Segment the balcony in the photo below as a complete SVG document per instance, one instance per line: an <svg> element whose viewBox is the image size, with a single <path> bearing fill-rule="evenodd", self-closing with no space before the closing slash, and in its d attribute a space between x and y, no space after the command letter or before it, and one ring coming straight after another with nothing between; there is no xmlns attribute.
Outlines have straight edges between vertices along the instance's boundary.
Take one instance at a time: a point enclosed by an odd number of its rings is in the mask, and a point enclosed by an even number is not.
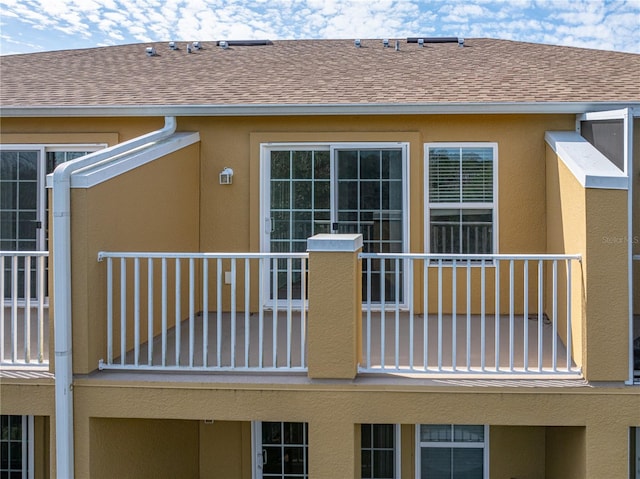
<svg viewBox="0 0 640 479"><path fill-rule="evenodd" d="M581 369L574 361L574 299L580 296L580 256L572 255L451 255L353 253L360 272L350 287L353 298L362 294L362 306L343 323L353 323L356 334L357 374L401 374L428 377L580 377ZM315 335L312 322L321 330L332 327L321 306L310 302L310 287L330 286L338 280L334 269L313 268L312 253L136 253L100 252L106 283L106 347L100 369L163 371L306 372L311 376L312 361L338 357L340 346ZM308 351L319 344L323 352L319 359Z"/></svg>
<svg viewBox="0 0 640 479"><path fill-rule="evenodd" d="M0 251L0 269L3 273L0 277L0 363L3 368L49 368L49 321L46 277L48 258L48 251Z"/></svg>

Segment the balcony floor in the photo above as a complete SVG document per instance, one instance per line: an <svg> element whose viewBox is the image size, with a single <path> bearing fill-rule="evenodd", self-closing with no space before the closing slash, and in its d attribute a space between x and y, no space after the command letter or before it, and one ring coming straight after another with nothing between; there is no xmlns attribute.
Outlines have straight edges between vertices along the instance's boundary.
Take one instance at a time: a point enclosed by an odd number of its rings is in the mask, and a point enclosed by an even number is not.
<svg viewBox="0 0 640 479"><path fill-rule="evenodd" d="M382 315L377 311L370 316L371 334L369 338L367 314L363 312L363 358L360 369L364 372L397 372L447 374L457 375L464 372L473 374L506 373L530 373L538 368L538 317L526 320L521 316L514 316L512 325L509 316L501 316L499 323L499 371L495 367L496 324L493 316L485 316L484 366L482 360L481 317L472 315L468 325L466 316L459 315L455 321L456 367L454 371L452 360L454 345L454 321L450 315L442 317L440 329L437 315L430 315L428 319L427 352L428 360L426 369L424 365L424 316L416 315L413 322L413 361L411 361L410 320L408 313L400 313L397 319L394 313L386 313L384 319L384 335L381 334ZM237 313L235 320L235 336L232 340L232 316L228 313L222 314L219 328L216 312L209 313L206 340L204 333L205 323L200 313L194 318L193 345L190 349L190 320L182 321L177 342L175 328L169 329L166 334L165 353L163 362L163 337L159 335L153 338L151 355L146 341L138 349L138 361L131 345L125 358L115 358L113 367L131 369L216 370L229 371L254 370L288 371L305 369L303 345L300 337L301 325L300 312L294 312L289 320L286 313L279 312L275 330L271 311L265 311L261 329L258 313L245 318L244 313ZM554 342L559 369L566 369L566 347L559 338L553 338L553 325L545 320L542 326L542 372L553 373L552 364ZM524 351L525 330L528 337L528 370L525 372ZM384 336L384 371L381 365L381 341ZM443 347L440 362L438 356L439 330ZM398 331L397 358L395 336L396 326ZM370 359L366 360L369 344L372 352ZM176 362L176 346L179 342L180 351ZM573 377L579 372L572 362ZM508 346L513 343L513 360ZM264 345L260 356L260 336ZM470 354L467 359L467 340ZM208 352L203 359L205 347ZM277 353L274 358L274 343Z"/></svg>

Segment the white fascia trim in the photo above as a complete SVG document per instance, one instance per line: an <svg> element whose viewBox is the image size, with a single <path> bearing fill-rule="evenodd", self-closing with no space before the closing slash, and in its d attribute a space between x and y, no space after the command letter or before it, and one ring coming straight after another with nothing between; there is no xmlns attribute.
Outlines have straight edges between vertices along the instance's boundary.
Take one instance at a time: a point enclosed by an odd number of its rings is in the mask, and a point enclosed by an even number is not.
<svg viewBox="0 0 640 479"><path fill-rule="evenodd" d="M628 190L628 177L592 145L578 133L573 131L545 132L545 140L570 170L583 187L588 188Z"/></svg>
<svg viewBox="0 0 640 479"><path fill-rule="evenodd" d="M77 170L71 177L71 188L89 188L111 179L159 158L169 154L200 141L200 137L198 132L180 132L158 142L152 143L145 145L111 160L107 163L100 163ZM47 178L49 183L50 178Z"/></svg>
<svg viewBox="0 0 640 479"><path fill-rule="evenodd" d="M2 117L81 117L184 116L264 116L341 115L454 114L580 114L588 112L629 108L640 108L640 102L482 102L460 103L420 103L404 104L400 103L350 104L294 104L176 105L68 106L20 106L16 107L6 106L2 108Z"/></svg>

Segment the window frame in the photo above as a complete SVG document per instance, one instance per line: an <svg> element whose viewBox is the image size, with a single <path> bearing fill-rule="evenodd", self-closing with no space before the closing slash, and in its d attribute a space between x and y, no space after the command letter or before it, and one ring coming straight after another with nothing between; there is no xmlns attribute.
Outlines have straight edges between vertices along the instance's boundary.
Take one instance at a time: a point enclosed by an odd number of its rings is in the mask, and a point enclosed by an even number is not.
<svg viewBox="0 0 640 479"><path fill-rule="evenodd" d="M8 418L10 424L12 418L20 417L21 439L17 440L7 439L1 439L0 442L7 443L9 449L12 443L21 443L21 458L22 462L20 471L13 471L10 464L5 472L9 473L16 472L20 472L23 479L34 479L35 475L35 463L34 459L35 455L34 444L34 416L28 415L3 415Z"/></svg>
<svg viewBox="0 0 640 479"><path fill-rule="evenodd" d="M40 222L41 226L36 233L36 250L41 251L46 250L47 239L45 236L48 222L47 213L46 190L47 190L46 183L47 153L54 152L94 152L107 147L107 143L3 143L0 146L0 151L34 151L38 153L37 176L36 221Z"/></svg>
<svg viewBox="0 0 640 479"><path fill-rule="evenodd" d="M390 424L394 426L393 427L393 443L394 471L394 478L399 479L401 476L401 424ZM377 448L370 447L365 449L362 445L362 435L360 441L360 453L361 470L362 464L362 451L366 449L372 451ZM381 425L382 423L364 423L360 424L362 432L362 426L367 425ZM389 424L391 423L384 423Z"/></svg>
<svg viewBox="0 0 640 479"><path fill-rule="evenodd" d="M490 477L489 470L489 425L484 424L484 439L483 443L477 442L468 443L451 441L447 442L442 441L438 442L425 442L421 441L420 432L421 425L434 425L437 423L420 423L415 425L415 479L421 479L421 451L422 447L451 448L451 449L462 448L472 448L481 449L477 445L482 443L483 455L483 479L487 479ZM473 424L457 424L443 423L437 425L461 426Z"/></svg>
<svg viewBox="0 0 640 479"><path fill-rule="evenodd" d="M490 209L492 212L492 226L493 230L492 241L492 250L490 254L498 254L499 250L499 244L498 240L499 234L498 195L498 164L499 154L497 142L430 142L424 144L424 242L424 252L438 254L431 251L431 211L439 209L455 209L459 210ZM491 202L466 202L462 201L456 202L431 202L429 197L430 191L429 185L430 163L430 150L440 148L491 148L493 152L492 166L493 170L492 180L493 194ZM464 254L462 253L450 253L453 254Z"/></svg>

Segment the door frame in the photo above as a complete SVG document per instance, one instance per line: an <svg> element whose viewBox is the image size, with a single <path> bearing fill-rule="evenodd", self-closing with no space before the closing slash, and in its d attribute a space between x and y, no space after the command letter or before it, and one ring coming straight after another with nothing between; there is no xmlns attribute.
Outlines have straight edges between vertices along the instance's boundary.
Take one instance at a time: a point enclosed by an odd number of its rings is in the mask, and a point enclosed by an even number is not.
<svg viewBox="0 0 640 479"><path fill-rule="evenodd" d="M410 251L410 186L409 182L410 174L410 142L404 141L346 142L342 141L332 142L295 142L269 142L260 144L260 224L259 228L260 242L260 252L270 252L270 237L268 233L271 229L270 212L271 208L270 185L270 152L279 149L306 151L320 150L329 151L330 157L330 223L336 222L338 201L337 196L337 161L335 151L349 149L402 149L402 217L402 249L403 253ZM403 280L404 296L400 307L407 308L412 296L408 293L409 281L408 274L405 274ZM268 269L264 269L263 288L264 298L269 298L271 280ZM265 299L265 306L269 307L273 306L274 301L270 299Z"/></svg>

